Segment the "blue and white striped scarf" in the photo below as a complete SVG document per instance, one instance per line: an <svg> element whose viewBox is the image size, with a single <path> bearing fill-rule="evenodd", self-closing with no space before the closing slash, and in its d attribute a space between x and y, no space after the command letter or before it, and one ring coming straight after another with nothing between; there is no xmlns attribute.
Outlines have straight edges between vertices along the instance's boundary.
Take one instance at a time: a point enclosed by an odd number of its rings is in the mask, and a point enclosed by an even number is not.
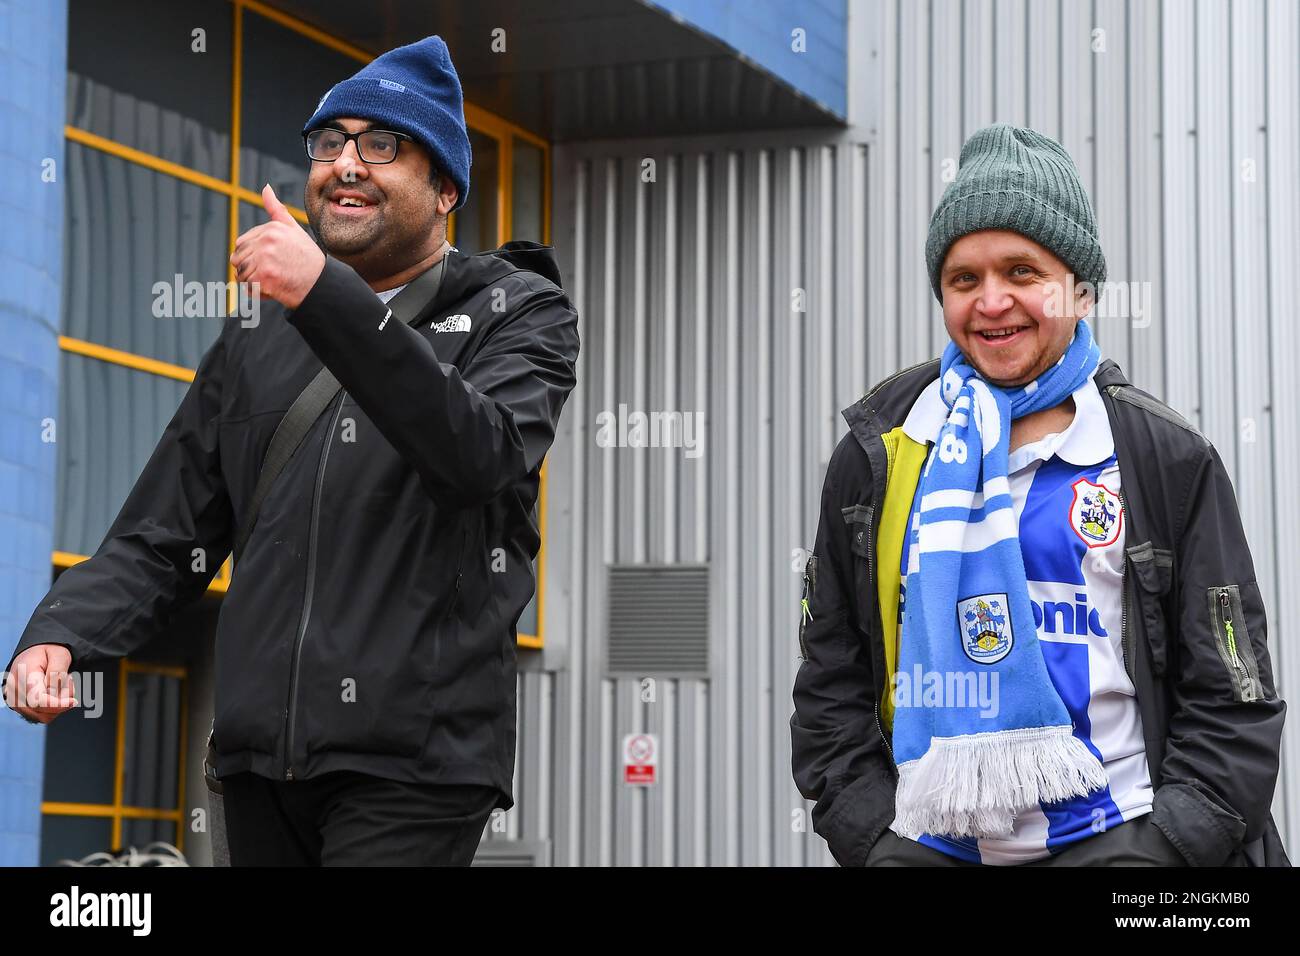
<svg viewBox="0 0 1300 956"><path fill-rule="evenodd" d="M908 573L899 672L941 674L946 688L990 682L998 694L997 707L981 710L971 694L922 704L895 696L894 749L900 773L896 805L899 832L914 839L922 834L980 837L1009 834L1016 815L1027 808L1084 794L1108 783L1100 761L1073 732L1071 717L1050 679L1037 636L1008 478L1010 421L1060 404L1091 377L1101 355L1086 321L1080 319L1062 359L1024 387L1006 389L988 384L950 341L942 356L940 392L949 412L920 478L916 569Z"/></svg>

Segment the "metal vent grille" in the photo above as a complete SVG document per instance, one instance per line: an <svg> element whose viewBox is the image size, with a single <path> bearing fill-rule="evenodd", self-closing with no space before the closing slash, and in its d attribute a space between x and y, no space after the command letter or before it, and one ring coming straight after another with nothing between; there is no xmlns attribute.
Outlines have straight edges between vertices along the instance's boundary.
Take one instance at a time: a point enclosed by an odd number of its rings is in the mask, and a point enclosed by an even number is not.
<svg viewBox="0 0 1300 956"><path fill-rule="evenodd" d="M472 862L473 867L548 867L552 865L550 840L532 842L509 840L484 840L480 843Z"/></svg>
<svg viewBox="0 0 1300 956"><path fill-rule="evenodd" d="M708 677L709 568L707 564L637 565L608 565L608 669L611 675L641 676L656 675Z"/></svg>
<svg viewBox="0 0 1300 956"><path fill-rule="evenodd" d="M484 840L475 852L471 866L551 866L551 840L538 840L538 842L524 842L524 840Z"/></svg>

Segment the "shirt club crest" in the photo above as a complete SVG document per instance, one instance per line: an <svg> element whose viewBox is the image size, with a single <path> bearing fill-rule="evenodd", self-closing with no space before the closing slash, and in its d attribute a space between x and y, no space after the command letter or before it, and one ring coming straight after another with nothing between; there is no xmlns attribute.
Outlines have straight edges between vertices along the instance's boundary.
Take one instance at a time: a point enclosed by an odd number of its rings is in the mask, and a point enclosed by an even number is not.
<svg viewBox="0 0 1300 956"><path fill-rule="evenodd" d="M1004 659L1013 647L1013 637L1009 615L1009 601L1006 593L989 593L960 600L957 607L958 619L962 635L963 649L969 659L979 664L992 664Z"/></svg>
<svg viewBox="0 0 1300 956"><path fill-rule="evenodd" d="M1122 522L1122 512L1118 494L1102 485L1081 478L1074 482L1070 518L1071 527L1090 548L1107 546L1114 543L1118 538Z"/></svg>

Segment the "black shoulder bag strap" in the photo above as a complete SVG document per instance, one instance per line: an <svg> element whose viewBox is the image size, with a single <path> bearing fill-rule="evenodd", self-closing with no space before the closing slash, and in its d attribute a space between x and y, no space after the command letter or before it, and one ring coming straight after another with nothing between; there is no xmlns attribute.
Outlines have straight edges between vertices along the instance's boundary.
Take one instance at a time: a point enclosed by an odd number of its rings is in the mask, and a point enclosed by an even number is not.
<svg viewBox="0 0 1300 956"><path fill-rule="evenodd" d="M277 427L264 458L251 501L236 535L235 551L241 554L256 523L260 508L268 492L315 422L340 391L341 385L328 368L322 368L315 378L304 388ZM392 316L409 324L418 318L425 306L434 300L440 288L450 248L444 241L442 256L437 263L412 281L387 303Z"/></svg>

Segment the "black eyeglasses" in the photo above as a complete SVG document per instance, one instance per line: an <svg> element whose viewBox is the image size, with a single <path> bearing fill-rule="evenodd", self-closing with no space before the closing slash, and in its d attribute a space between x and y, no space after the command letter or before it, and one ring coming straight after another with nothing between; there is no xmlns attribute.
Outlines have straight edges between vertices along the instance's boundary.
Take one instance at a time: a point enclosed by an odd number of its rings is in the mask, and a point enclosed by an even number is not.
<svg viewBox="0 0 1300 956"><path fill-rule="evenodd" d="M396 159L400 141L413 139L405 134L387 130L371 129L351 134L335 128L322 128L309 131L304 138L307 154L312 161L332 162L338 159L349 140L355 140L360 159L367 164L380 164L391 163Z"/></svg>

